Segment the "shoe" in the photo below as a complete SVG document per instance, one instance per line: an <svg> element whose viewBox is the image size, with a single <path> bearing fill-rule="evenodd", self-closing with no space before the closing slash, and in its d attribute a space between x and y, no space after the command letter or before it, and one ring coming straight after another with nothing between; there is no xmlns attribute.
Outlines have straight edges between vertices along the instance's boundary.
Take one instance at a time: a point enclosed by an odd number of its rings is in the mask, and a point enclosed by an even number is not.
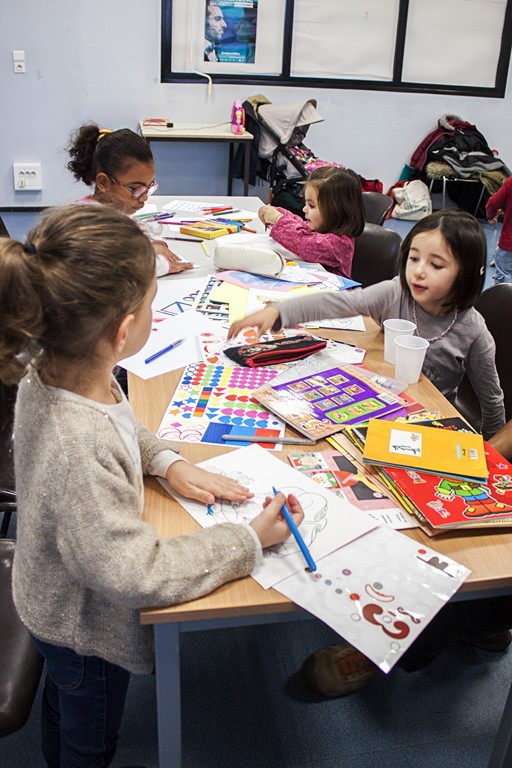
<svg viewBox="0 0 512 768"><path fill-rule="evenodd" d="M491 635L474 640L466 640L467 643L477 648L484 650L495 652L503 652L509 647L512 641L512 634L510 630L507 630L502 632Z"/></svg>
<svg viewBox="0 0 512 768"><path fill-rule="evenodd" d="M491 267L495 267L495 261L493 260L489 262L489 266Z"/></svg>
<svg viewBox="0 0 512 768"><path fill-rule="evenodd" d="M369 680L380 674L379 668L375 665L360 652L345 642L319 651L309 656L304 662L301 669L301 674L308 687L314 692L321 696L329 698L341 697L349 694L366 684Z"/></svg>

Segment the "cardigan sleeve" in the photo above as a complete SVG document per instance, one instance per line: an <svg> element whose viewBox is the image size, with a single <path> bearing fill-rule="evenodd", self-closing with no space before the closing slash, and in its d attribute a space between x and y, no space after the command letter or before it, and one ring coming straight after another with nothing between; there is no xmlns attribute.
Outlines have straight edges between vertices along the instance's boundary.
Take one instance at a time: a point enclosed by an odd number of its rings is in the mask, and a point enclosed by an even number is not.
<svg viewBox="0 0 512 768"><path fill-rule="evenodd" d="M289 211L279 208L278 210L284 215L273 225L270 234L271 238L298 256L301 260L320 263L331 271L350 278L354 251L354 238L348 235L339 235L332 233L320 233L311 229L309 223Z"/></svg>

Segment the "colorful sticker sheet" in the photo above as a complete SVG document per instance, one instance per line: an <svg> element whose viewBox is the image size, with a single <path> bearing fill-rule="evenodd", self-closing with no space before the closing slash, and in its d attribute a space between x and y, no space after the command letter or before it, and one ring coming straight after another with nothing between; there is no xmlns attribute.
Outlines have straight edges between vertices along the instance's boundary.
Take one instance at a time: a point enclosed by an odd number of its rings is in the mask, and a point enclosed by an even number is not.
<svg viewBox="0 0 512 768"><path fill-rule="evenodd" d="M187 366L165 413L157 433L158 437L174 441L240 446L240 442L230 442L222 439L222 435L229 434L268 437L283 436L285 427L284 423L259 404L252 396L254 390L268 383L277 374L276 370L261 368L257 369L221 366L198 363ZM269 447L281 450L282 446L270 443Z"/></svg>

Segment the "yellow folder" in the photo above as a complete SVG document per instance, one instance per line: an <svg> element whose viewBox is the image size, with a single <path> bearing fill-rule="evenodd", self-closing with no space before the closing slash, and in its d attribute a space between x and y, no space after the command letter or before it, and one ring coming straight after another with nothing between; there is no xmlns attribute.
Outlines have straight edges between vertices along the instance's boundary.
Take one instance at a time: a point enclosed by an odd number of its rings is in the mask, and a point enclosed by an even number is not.
<svg viewBox="0 0 512 768"><path fill-rule="evenodd" d="M483 437L478 434L447 430L410 423L402 423L380 419L372 419L369 423L363 455L363 461L372 464L397 467L458 478L462 477L478 482L486 482L488 475L488 470L485 455Z"/></svg>

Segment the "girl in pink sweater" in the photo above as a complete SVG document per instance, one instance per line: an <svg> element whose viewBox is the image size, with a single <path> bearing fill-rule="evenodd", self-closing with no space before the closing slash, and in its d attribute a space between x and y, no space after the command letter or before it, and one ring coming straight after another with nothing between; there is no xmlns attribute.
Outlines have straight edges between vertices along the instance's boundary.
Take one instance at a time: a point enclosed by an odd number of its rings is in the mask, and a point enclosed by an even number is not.
<svg viewBox="0 0 512 768"><path fill-rule="evenodd" d="M292 252L301 260L320 263L330 272L350 278L354 251L354 238L362 233L365 222L365 215L360 181L354 171L348 169L326 166L317 169L309 176L305 186L305 220L285 209L266 205L262 206L258 212L260 220L271 227L270 235L272 239Z"/></svg>

